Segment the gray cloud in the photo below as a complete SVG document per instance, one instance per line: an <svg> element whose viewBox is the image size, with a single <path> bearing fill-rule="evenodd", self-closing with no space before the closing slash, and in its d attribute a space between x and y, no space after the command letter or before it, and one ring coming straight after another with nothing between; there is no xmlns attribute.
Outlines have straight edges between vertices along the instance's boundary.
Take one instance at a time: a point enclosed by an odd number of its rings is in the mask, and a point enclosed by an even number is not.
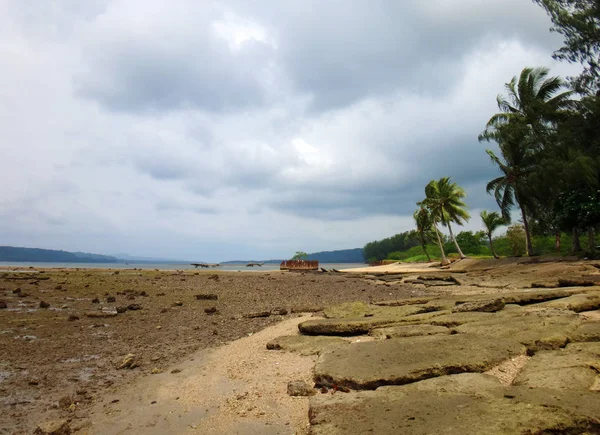
<svg viewBox="0 0 600 435"><path fill-rule="evenodd" d="M3 244L216 261L238 258L277 258L298 250L314 251L357 246L413 227L411 215L427 181L449 175L466 188L473 219L465 228L478 230L477 210L496 207L483 186L497 173L476 138L495 109L495 97L505 82L526 66L549 65L555 74L570 75L575 67L553 63L549 55L561 42L546 31L550 24L542 9L524 0L386 1L353 2L351 7L342 1L274 2L267 0L229 0L217 3L185 1L135 0L56 1L31 9L25 1L1 1L3 77L9 85L0 92L0 128L2 132L0 168L6 187L0 191L0 239Z"/></svg>

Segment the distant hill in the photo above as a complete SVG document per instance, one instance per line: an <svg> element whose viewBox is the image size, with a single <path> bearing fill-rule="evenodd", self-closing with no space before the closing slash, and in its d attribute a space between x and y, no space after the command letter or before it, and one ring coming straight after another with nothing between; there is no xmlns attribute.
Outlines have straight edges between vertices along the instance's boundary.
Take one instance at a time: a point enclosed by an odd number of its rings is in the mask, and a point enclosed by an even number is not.
<svg viewBox="0 0 600 435"><path fill-rule="evenodd" d="M308 254L307 260L317 260L321 263L361 263L365 262L364 256L364 252L362 248L354 248L356 249L351 249L331 251L326 251Z"/></svg>
<svg viewBox="0 0 600 435"><path fill-rule="evenodd" d="M0 246L0 261L29 262L49 262L72 263L122 263L123 261L115 257L103 255L80 252L71 252L59 250L54 250L33 248L29 248L6 246Z"/></svg>

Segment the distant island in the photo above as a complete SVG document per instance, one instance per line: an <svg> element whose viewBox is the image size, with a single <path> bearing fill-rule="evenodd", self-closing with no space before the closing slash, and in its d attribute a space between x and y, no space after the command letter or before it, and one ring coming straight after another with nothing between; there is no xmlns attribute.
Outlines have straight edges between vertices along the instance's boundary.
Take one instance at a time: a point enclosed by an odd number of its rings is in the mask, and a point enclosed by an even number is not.
<svg viewBox="0 0 600 435"><path fill-rule="evenodd" d="M0 261L11 262L48 262L71 263L122 263L125 261L112 256L80 252L71 252L59 250L5 246L0 246Z"/></svg>
<svg viewBox="0 0 600 435"><path fill-rule="evenodd" d="M37 262L60 263L107 263L111 264L136 263L177 264L187 263L189 261L181 260L177 261L165 259L144 257L133 257L126 254L119 254L120 257L81 252L72 252L60 250L4 246L0 246L0 261L5 262ZM322 263L364 263L364 250L361 248L350 249L333 251L326 251L308 254L306 260L317 260ZM247 264L251 262L257 262L268 264L278 264L284 259L258 260L253 259L249 260L240 260L221 262L222 265L241 264Z"/></svg>

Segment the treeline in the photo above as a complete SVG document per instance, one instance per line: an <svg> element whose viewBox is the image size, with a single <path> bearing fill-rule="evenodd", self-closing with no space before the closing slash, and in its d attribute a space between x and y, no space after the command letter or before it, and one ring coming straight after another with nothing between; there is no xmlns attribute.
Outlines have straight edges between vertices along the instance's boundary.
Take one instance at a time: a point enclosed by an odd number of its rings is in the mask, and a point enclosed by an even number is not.
<svg viewBox="0 0 600 435"><path fill-rule="evenodd" d="M325 251L307 254L305 258L307 260L317 260L321 263L361 263L365 261L364 253L362 248L355 248L353 249L340 250L332 251Z"/></svg>
<svg viewBox="0 0 600 435"><path fill-rule="evenodd" d="M33 248L29 248L5 246L0 246L0 261L11 262L48 262L71 263L115 263L123 261L115 257L101 255L97 254L77 253L59 250L53 250Z"/></svg>
<svg viewBox="0 0 600 435"><path fill-rule="evenodd" d="M382 261L380 260L388 259L391 253L403 251L415 246L419 246L419 239L416 231L407 231L382 240L369 242L363 248L365 258L367 262Z"/></svg>

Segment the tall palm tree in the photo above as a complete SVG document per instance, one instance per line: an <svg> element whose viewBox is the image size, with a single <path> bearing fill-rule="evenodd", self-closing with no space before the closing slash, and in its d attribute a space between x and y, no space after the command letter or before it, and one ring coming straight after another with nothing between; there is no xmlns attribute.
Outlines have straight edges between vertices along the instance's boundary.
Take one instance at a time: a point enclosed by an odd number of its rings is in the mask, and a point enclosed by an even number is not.
<svg viewBox="0 0 600 435"><path fill-rule="evenodd" d="M485 227L489 240L490 244L490 248L495 259L499 258L493 246L492 235L495 230L499 227L507 223L505 219L497 212L489 212L484 210L479 214Z"/></svg>
<svg viewBox="0 0 600 435"><path fill-rule="evenodd" d="M466 196L465 191L456 183L452 182L450 177L443 177L438 180L433 180L425 187L426 199L422 202L430 211L432 216L448 228L452 240L456 247L461 259L467 258L460 248L453 233L451 223L453 222L461 225L471 217L465 209L467 205L462 201Z"/></svg>
<svg viewBox="0 0 600 435"><path fill-rule="evenodd" d="M519 77L513 77L511 81L505 85L508 96L498 95L497 102L500 112L492 116L486 125L486 131L493 130L499 126L505 125L515 121L527 126L528 130L527 134L530 138L530 143L543 147L545 138L554 131L553 126L567 110L575 107L575 103L571 98L574 92L568 91L557 94L565 85L560 77L548 77L549 69L543 68L524 68Z"/></svg>
<svg viewBox="0 0 600 435"><path fill-rule="evenodd" d="M431 258L426 249L426 245L427 239L432 228L433 224L429 211L425 207L421 207L416 211L414 212L413 217L414 218L421 245L424 252L427 257L429 262L431 262Z"/></svg>
<svg viewBox="0 0 600 435"><path fill-rule="evenodd" d="M479 137L479 141L493 141L498 143L503 158L498 157L490 150L485 150L503 174L487 184L487 193L493 192L505 220L510 217L510 209L517 204L520 208L526 235L526 247L527 255L533 255L533 251L527 215L527 209L531 210L536 186L531 180L533 172L540 169L536 154L545 149L555 131L556 122L574 105L571 91L558 93L564 85L559 77L548 78L549 70L545 68L524 68L519 77L515 77L505 85L508 97L498 95L497 101L500 112L490 118L483 133Z"/></svg>

